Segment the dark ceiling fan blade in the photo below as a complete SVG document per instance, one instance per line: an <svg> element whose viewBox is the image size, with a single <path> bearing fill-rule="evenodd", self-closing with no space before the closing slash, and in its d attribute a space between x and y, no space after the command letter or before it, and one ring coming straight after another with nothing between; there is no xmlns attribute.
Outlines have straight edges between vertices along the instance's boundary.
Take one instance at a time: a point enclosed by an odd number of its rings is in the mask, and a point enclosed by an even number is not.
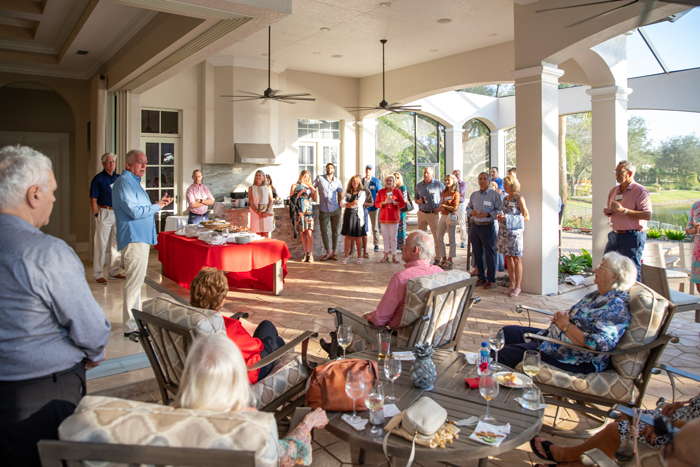
<svg viewBox="0 0 700 467"><path fill-rule="evenodd" d="M570 28L584 23L591 20L611 14L616 11L626 7L633 4L638 3L639 0L632 0L632 1L607 11L587 18L577 22L571 24L566 26L566 28Z"/></svg>
<svg viewBox="0 0 700 467"><path fill-rule="evenodd" d="M262 97L246 97L242 98L238 98L231 101L233 102L239 102L257 100L266 100Z"/></svg>
<svg viewBox="0 0 700 467"><path fill-rule="evenodd" d="M604 0L596 2L589 3L585 3L560 7L549 8L535 11L537 13L569 9L601 4L613 3L618 2L624 0Z"/></svg>
<svg viewBox="0 0 700 467"><path fill-rule="evenodd" d="M302 97L311 96L311 94L307 93L298 93L294 94L285 94L282 96L289 97Z"/></svg>
<svg viewBox="0 0 700 467"><path fill-rule="evenodd" d="M637 27L641 27L645 25L648 18L656 3L656 1L652 1L648 2L644 2L642 8L639 18Z"/></svg>
<svg viewBox="0 0 700 467"><path fill-rule="evenodd" d="M700 0L659 0L667 3L678 4L694 6L700 6Z"/></svg>

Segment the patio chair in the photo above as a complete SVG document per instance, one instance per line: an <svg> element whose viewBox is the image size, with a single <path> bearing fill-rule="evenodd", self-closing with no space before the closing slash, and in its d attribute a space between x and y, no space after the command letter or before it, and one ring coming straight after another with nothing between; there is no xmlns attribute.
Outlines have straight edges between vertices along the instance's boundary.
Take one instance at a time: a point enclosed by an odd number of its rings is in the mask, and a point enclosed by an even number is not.
<svg viewBox="0 0 700 467"><path fill-rule="evenodd" d="M177 393L186 356L194 338L201 334L226 333L222 315L215 311L186 306L165 295L160 295L153 299L143 303L144 311L132 310L141 334L140 341L148 357L155 374L161 394L163 404L169 404ZM304 393L307 379L316 364L308 360L307 353L309 338L316 337L317 333L310 331L305 331L297 337L256 363L248 366L249 371L261 368L274 361L274 366L271 372L263 379L252 385L252 391L255 398L253 406L263 411L276 411L276 417L280 420L291 414L305 399L298 396ZM301 354L295 352L295 347L301 344Z"/></svg>
<svg viewBox="0 0 700 467"><path fill-rule="evenodd" d="M686 243L682 242L679 244L680 262L681 271L689 275L691 274L691 269L693 261L693 243ZM689 292L691 295L695 295L695 287L693 283L689 283Z"/></svg>
<svg viewBox="0 0 700 467"><path fill-rule="evenodd" d="M629 407L640 407L653 371L668 342L678 342L678 338L666 333L676 309L675 305L648 286L637 282L629 291L631 323L614 349L608 353L534 334L525 334L528 339L543 340L583 351L611 356L610 363L605 371L585 375L570 373L544 363L534 381L545 396L546 402L557 407L553 425L543 427L544 431L568 437L587 437L599 429L575 431L557 429L560 407L571 409L605 424L608 412L596 406L611 407L617 404ZM516 308L518 313L527 312L529 321L531 311L553 316L552 312L521 305ZM522 371L522 362L516 366L516 371Z"/></svg>
<svg viewBox="0 0 700 467"><path fill-rule="evenodd" d="M340 307L329 308L328 312L335 315L336 327L344 323L363 328L364 334L371 344L364 349L372 349L375 343L370 337L382 331L396 333L392 344L401 347L413 347L417 344L429 342L436 348L457 350L466 321L473 305L481 300L472 296L477 280L464 271L452 270L414 278L408 281L404 308L400 325L396 327L376 326L370 324L362 318Z"/></svg>
<svg viewBox="0 0 700 467"><path fill-rule="evenodd" d="M655 242L653 243L647 243L644 248L642 262L647 265L654 266L666 269L668 279L669 283L675 284L679 284L681 292L685 292L685 285L689 279L689 275L685 272L667 268L665 254L662 243Z"/></svg>
<svg viewBox="0 0 700 467"><path fill-rule="evenodd" d="M667 274L668 270L663 268L642 264L642 282L650 287L675 304L677 312L691 311L695 310L695 323L700 322L700 297L684 293L679 291L671 290L668 283Z"/></svg>

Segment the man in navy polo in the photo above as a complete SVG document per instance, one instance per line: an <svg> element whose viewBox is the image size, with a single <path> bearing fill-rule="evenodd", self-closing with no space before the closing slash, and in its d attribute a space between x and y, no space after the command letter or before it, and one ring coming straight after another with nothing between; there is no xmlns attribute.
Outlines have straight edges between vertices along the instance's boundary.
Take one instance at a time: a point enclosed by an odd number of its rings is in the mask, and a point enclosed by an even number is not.
<svg viewBox="0 0 700 467"><path fill-rule="evenodd" d="M105 279L104 270L107 248L109 248L109 257L108 272L110 279L126 280L125 276L120 273L119 266L120 260L117 248L116 231L116 225L112 201L112 188L114 183L119 176L115 171L116 161L116 155L112 153L105 153L101 159L104 170L96 175L92 180L90 191L90 201L95 220L95 229L93 259L93 274L95 282L106 286L109 282Z"/></svg>
<svg viewBox="0 0 700 467"><path fill-rule="evenodd" d="M495 223L497 215L502 209L503 204L501 196L495 191L489 188L489 181L487 173L483 172L478 175L479 189L471 194L466 210L466 215L470 218L469 237L472 244L478 275L477 286L482 286L486 289L495 289L496 256L497 236Z"/></svg>
<svg viewBox="0 0 700 467"><path fill-rule="evenodd" d="M363 187L371 192L373 201L376 197L378 192L382 187L381 182L378 178L372 176L373 166L368 164L365 168L365 177L362 179ZM377 220L378 210L373 203L367 209L372 228L374 251L379 251L379 225ZM365 222L365 228L368 229L369 225ZM369 258L365 248L365 257Z"/></svg>
<svg viewBox="0 0 700 467"><path fill-rule="evenodd" d="M503 198L505 195L503 183L503 179L499 176L499 172L498 168L494 166L495 167L491 167L490 172L490 181L492 182L496 182L496 183L498 187L498 191L499 195Z"/></svg>

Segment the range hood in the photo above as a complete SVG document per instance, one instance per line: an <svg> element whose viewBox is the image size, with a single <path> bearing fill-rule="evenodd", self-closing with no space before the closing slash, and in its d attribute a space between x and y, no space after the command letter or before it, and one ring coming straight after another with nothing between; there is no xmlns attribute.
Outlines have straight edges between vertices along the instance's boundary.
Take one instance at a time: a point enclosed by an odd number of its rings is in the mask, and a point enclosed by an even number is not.
<svg viewBox="0 0 700 467"><path fill-rule="evenodd" d="M237 163L245 164L268 165L280 165L280 163L276 161L276 157L270 144L263 144L238 143L234 144L235 150L235 159Z"/></svg>

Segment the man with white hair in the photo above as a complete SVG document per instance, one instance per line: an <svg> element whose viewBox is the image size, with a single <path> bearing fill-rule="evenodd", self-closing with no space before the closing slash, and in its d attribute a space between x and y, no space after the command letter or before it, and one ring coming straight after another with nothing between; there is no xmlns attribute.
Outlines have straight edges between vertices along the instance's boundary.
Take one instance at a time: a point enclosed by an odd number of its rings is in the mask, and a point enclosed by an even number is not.
<svg viewBox="0 0 700 467"><path fill-rule="evenodd" d="M141 180L146 171L147 157L141 149L131 149L125 157L125 170L119 178L115 181L113 189L113 201L117 227L117 246L123 257L125 269L126 279L123 295L123 332L125 337L139 332L130 310L141 308L141 299L140 292L145 278L150 248L157 243L154 215L173 201L173 197L169 197L167 192L157 203L152 204L148 195L141 185Z"/></svg>
<svg viewBox="0 0 700 467"><path fill-rule="evenodd" d="M95 282L106 286L108 282L104 275L104 266L106 258L106 251L109 247L110 258L108 272L110 279L124 280L125 278L119 271L119 257L116 239L116 225L112 202L112 187L119 175L115 170L116 164L116 155L112 153L105 153L101 159L104 170L96 175L92 180L90 191L90 201L95 220L95 229L93 259L93 274Z"/></svg>
<svg viewBox="0 0 700 467"><path fill-rule="evenodd" d="M54 193L57 187L50 158L28 147L6 146L0 150L0 281L0 414L0 458L5 466L41 466L36 443L41 439L58 439L57 429L60 423L72 413L86 391L85 371L98 365L103 358L110 331L110 324L101 308L95 300L86 281L83 265L73 250L62 240L43 233L39 229L48 224L55 199Z"/></svg>

